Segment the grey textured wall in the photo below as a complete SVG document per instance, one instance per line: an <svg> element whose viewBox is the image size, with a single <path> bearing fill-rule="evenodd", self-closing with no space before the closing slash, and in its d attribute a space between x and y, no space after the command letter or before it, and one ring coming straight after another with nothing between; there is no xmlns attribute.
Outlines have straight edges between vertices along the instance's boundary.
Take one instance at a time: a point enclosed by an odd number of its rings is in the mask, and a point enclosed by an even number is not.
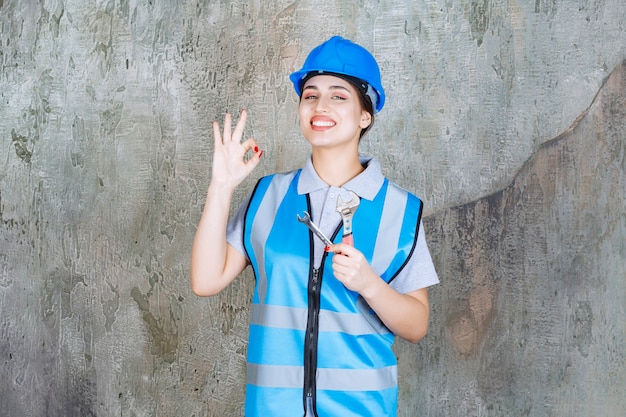
<svg viewBox="0 0 626 417"><path fill-rule="evenodd" d="M362 145L362 152L382 159L387 175L422 197L427 206L425 225L442 284L431 290L433 315L429 334L418 346L399 341L396 348L401 366L401 416L623 416L626 409L626 209L626 5L623 0L306 1L153 1L0 0L0 416L242 416L250 275L246 273L219 296L205 300L192 295L187 281L190 247L209 179L212 120L245 107L250 113L247 135L256 137L265 152L261 166L236 194L239 203L260 175L298 167L309 152L297 129L296 100L286 76L300 65L311 48L334 33L348 36L369 48L380 61L389 102Z"/></svg>

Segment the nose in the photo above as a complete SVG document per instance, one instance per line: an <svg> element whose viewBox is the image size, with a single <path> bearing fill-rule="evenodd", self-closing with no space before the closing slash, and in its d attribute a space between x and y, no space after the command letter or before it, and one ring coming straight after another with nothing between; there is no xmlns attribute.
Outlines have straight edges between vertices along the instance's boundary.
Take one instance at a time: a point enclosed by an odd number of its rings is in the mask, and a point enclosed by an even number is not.
<svg viewBox="0 0 626 417"><path fill-rule="evenodd" d="M316 106L315 110L319 113L323 113L327 112L329 108L328 103L328 99L323 96L320 96L316 102Z"/></svg>

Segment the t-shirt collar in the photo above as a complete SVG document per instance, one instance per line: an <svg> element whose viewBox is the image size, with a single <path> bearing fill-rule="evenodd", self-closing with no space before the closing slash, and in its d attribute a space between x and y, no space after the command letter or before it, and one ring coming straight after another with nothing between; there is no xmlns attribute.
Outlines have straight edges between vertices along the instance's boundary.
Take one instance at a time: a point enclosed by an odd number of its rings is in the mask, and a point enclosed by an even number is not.
<svg viewBox="0 0 626 417"><path fill-rule="evenodd" d="M362 198L369 200L373 200L383 184L384 179L379 162L374 157L366 156L360 156L360 162L366 169L341 187L341 188L353 191ZM305 194L330 187L318 175L313 166L311 156L309 156L300 174L297 190L299 194Z"/></svg>

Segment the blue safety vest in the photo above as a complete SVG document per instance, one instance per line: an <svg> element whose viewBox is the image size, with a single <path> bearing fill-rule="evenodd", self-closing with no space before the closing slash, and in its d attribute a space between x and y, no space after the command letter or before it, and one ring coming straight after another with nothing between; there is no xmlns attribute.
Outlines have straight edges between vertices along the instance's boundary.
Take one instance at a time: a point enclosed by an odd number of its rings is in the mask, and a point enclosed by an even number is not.
<svg viewBox="0 0 626 417"><path fill-rule="evenodd" d="M277 174L262 178L255 188L246 211L244 227L244 246L253 268L256 279L252 305L248 352L245 416L286 417L304 416L307 401L318 417L373 417L396 416L397 400L397 364L392 348L394 336L359 295L334 278L330 260L325 253L319 270L313 267L313 235L306 226L297 220L297 215L311 210L309 196L297 194L299 170L284 174ZM417 241L422 205L418 198L385 179L384 183L373 202L363 199L353 218L353 234L355 247L361 251L375 271L387 282L391 281L405 265ZM341 242L341 223L330 240Z"/></svg>

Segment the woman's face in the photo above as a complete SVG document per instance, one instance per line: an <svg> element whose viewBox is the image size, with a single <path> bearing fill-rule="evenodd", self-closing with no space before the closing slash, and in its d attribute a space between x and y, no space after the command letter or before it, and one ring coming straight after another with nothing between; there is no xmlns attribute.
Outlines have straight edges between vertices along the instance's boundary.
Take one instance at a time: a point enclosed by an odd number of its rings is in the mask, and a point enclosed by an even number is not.
<svg viewBox="0 0 626 417"><path fill-rule="evenodd" d="M334 147L347 144L358 145L361 130L369 126L372 119L370 113L364 110L361 106L357 90L350 82L338 77L327 75L318 75L307 80L302 91L299 107L299 114L300 126L304 136L313 147Z"/></svg>

